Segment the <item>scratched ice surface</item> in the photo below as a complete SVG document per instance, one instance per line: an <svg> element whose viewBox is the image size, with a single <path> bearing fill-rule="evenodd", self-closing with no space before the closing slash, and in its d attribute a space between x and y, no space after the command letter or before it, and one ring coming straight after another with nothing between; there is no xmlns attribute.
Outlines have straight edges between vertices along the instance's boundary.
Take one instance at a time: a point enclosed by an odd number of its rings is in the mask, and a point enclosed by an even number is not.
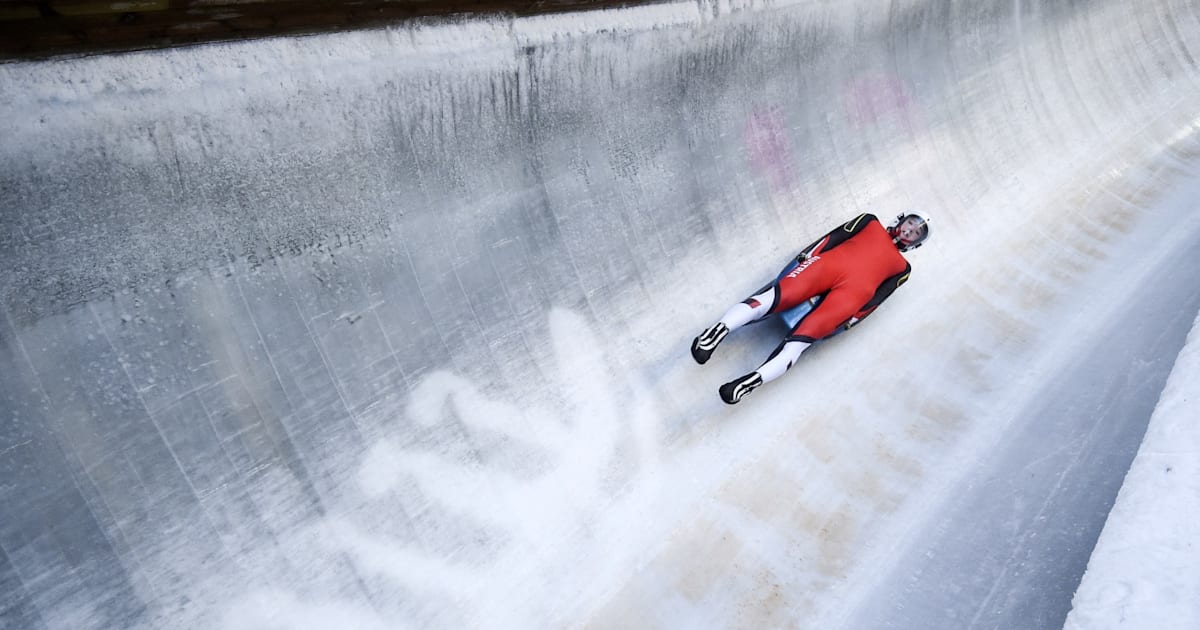
<svg viewBox="0 0 1200 630"><path fill-rule="evenodd" d="M1200 8L1188 1L859 2L690 2L573 16L454 23L0 66L0 296L0 627L31 628L1041 628L1061 628L1093 546L1195 315L1200 219L1190 202L1200 190ZM809 353L785 378L728 408L715 388L764 360L783 332L769 323L735 333L703 369L687 356L690 338L816 236L861 211L887 217L914 207L933 216L934 238L911 256L913 279L864 325Z"/></svg>

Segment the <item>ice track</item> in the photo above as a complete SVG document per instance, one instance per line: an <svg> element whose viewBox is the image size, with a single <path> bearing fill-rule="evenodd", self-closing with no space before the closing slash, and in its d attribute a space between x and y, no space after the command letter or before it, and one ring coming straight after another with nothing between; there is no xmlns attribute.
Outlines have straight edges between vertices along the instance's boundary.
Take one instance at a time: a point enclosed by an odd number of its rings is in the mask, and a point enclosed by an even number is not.
<svg viewBox="0 0 1200 630"><path fill-rule="evenodd" d="M0 66L0 628L156 628L1058 628L1178 351L1200 307L1200 216L1192 202L1200 192L1200 7L1188 0L725 2L704 0L574 16L455 23ZM727 408L715 389L763 360L780 333L766 324L735 333L702 369L687 357L690 337L768 278L797 248L860 211L887 217L914 207L934 217L934 238L911 256L914 278L865 324L815 350L782 379Z"/></svg>

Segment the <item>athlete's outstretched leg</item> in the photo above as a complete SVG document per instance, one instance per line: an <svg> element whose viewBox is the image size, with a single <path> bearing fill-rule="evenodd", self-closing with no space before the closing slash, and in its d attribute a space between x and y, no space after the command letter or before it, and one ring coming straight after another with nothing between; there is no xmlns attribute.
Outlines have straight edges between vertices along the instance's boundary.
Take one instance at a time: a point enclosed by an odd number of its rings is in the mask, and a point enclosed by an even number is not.
<svg viewBox="0 0 1200 630"><path fill-rule="evenodd" d="M783 375L816 340L825 338L833 333L839 324L850 318L861 301L856 295L835 290L828 293L818 306L802 320L757 370L723 385L719 390L724 401L732 405L758 387Z"/></svg>
<svg viewBox="0 0 1200 630"><path fill-rule="evenodd" d="M765 383L772 381L780 377L797 361L800 356L812 343L789 337L775 349L768 359L755 371L727 383L719 388L720 395L727 404L736 404L744 396Z"/></svg>
<svg viewBox="0 0 1200 630"><path fill-rule="evenodd" d="M718 345L730 332L747 324L767 316L778 301L779 292L777 283L773 283L757 294L733 306L715 323L694 339L691 349L693 358L700 364L704 364Z"/></svg>
<svg viewBox="0 0 1200 630"><path fill-rule="evenodd" d="M836 279L836 269L829 269L816 258L808 260L781 278L761 289L754 295L730 308L717 323L705 330L692 344L692 355L699 364L705 363L717 346L731 331L775 313L785 311L814 296L830 289Z"/></svg>
<svg viewBox="0 0 1200 630"><path fill-rule="evenodd" d="M799 358L804 351L811 346L811 342L788 337L776 348L768 358L756 371L762 376L764 383L770 382L782 376Z"/></svg>

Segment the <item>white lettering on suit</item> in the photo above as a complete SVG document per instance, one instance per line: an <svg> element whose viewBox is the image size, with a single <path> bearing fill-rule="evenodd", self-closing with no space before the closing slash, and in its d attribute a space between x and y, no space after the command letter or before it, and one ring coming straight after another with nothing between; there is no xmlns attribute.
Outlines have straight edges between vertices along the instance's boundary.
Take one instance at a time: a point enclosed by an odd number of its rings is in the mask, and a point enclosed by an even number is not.
<svg viewBox="0 0 1200 630"><path fill-rule="evenodd" d="M786 276L788 278L793 278L795 277L817 261L820 260L820 256L812 256L806 259Z"/></svg>

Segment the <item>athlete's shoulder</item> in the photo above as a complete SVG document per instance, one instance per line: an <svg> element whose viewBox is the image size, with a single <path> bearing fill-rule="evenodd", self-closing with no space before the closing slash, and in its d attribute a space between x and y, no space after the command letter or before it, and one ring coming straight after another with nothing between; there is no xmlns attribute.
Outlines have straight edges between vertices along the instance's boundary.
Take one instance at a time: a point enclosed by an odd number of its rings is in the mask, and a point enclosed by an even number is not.
<svg viewBox="0 0 1200 630"><path fill-rule="evenodd" d="M843 225L843 229L848 232L857 232L873 221L878 222L877 216L869 213L863 213L847 222Z"/></svg>

